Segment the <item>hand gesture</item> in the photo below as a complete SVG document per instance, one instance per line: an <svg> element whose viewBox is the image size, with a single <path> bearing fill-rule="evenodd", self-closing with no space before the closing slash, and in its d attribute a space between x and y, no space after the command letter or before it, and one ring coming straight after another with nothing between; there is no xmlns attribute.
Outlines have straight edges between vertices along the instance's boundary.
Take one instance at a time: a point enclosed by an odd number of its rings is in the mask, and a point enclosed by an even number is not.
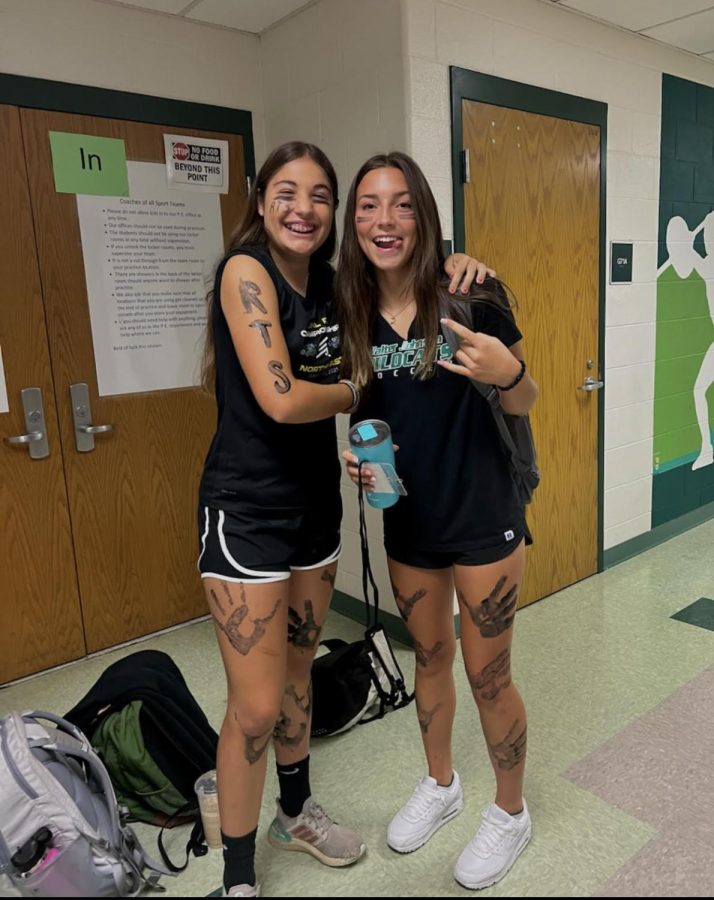
<svg viewBox="0 0 714 900"><path fill-rule="evenodd" d="M483 383L499 386L509 385L520 372L520 362L508 348L497 337L479 332L475 332L451 319L441 319L442 325L450 329L459 339L459 348L454 357L454 361L439 360L438 365L455 373Z"/></svg>

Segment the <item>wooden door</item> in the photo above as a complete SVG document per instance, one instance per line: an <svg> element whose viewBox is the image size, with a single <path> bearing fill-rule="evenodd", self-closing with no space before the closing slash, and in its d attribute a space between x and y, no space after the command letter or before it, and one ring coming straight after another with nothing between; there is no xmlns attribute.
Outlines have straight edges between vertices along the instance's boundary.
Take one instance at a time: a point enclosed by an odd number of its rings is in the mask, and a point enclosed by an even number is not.
<svg viewBox="0 0 714 900"><path fill-rule="evenodd" d="M243 209L246 193L242 139L235 135L190 131L181 128L23 109L21 119L28 161L30 185L63 450L87 646L90 652L187 620L206 612L197 571L196 498L201 468L215 423L214 401L196 388L99 396L85 277L76 196L56 192L48 132L55 131L118 138L125 141L127 161L164 162L163 133L190 134L229 140L231 192L220 197L224 237L229 234ZM94 452L79 453L76 449L69 385L86 381L94 424L112 424L114 432L97 437Z"/></svg>
<svg viewBox="0 0 714 900"><path fill-rule="evenodd" d="M464 185L466 251L489 262L512 288L518 300L517 321L524 335L525 356L540 387L540 396L531 416L543 480L527 512L535 543L529 553L521 605L532 602L594 573L597 568L598 530L598 394L577 389L588 375L597 380L601 367L598 352L599 271L600 134L597 126L470 101L463 101L464 148L470 149L470 183Z"/></svg>
<svg viewBox="0 0 714 900"><path fill-rule="evenodd" d="M0 415L0 602L2 625L0 629L0 683L80 657L85 650L63 464L32 219L19 112L18 108L0 105L0 222L4 223L0 254L0 340L10 411ZM19 391L34 387L41 389L49 454L42 459L31 459L27 445L9 445L6 439L28 433Z"/></svg>

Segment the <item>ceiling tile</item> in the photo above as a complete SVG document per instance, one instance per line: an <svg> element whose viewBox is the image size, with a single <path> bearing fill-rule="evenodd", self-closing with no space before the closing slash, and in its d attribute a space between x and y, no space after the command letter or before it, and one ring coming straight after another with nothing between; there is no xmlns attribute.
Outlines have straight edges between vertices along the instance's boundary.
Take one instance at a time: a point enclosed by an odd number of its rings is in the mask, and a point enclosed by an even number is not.
<svg viewBox="0 0 714 900"><path fill-rule="evenodd" d="M713 0L562 0L561 5L593 16L628 29L637 31L708 9L714 6Z"/></svg>
<svg viewBox="0 0 714 900"><path fill-rule="evenodd" d="M309 5L313 0L202 0L199 4L187 12L186 18L220 25L249 32L260 33L273 24L299 9Z"/></svg>
<svg viewBox="0 0 714 900"><path fill-rule="evenodd" d="M645 35L692 52L702 54L714 51L714 8L710 10L667 24L648 29L642 32Z"/></svg>

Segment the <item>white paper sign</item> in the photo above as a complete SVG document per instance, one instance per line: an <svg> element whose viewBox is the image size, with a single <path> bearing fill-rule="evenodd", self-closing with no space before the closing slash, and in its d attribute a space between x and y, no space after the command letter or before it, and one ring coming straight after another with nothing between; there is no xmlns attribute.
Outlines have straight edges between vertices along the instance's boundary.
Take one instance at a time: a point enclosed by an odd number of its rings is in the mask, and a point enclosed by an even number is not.
<svg viewBox="0 0 714 900"><path fill-rule="evenodd" d="M215 266L224 251L219 196L215 194L179 193L167 187L163 164L129 161L128 166L130 197L100 197L78 194L77 201L99 393L103 396L194 386L198 384L201 352L206 318L206 293L211 288Z"/></svg>
<svg viewBox="0 0 714 900"><path fill-rule="evenodd" d="M5 375L2 354L2 349L0 346L0 414L9 412L9 404L7 392Z"/></svg>
<svg viewBox="0 0 714 900"><path fill-rule="evenodd" d="M165 155L168 186L173 189L215 193L227 193L229 188L229 161L228 156L229 146L227 141L210 139L181 135L164 134Z"/></svg>

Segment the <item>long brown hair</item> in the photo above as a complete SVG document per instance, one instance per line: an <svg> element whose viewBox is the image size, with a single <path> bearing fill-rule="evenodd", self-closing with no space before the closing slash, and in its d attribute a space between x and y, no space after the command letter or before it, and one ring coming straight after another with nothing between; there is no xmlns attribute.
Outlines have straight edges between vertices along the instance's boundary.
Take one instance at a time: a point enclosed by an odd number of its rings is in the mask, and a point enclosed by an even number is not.
<svg viewBox="0 0 714 900"><path fill-rule="evenodd" d="M226 248L226 254L243 245L268 245L268 238L263 219L258 209L259 199L264 196L269 183L277 171L292 161L307 157L323 169L331 187L333 198L333 221L326 240L310 257L310 270L329 264L336 250L337 234L334 212L338 205L338 186L336 173L329 159L320 148L312 144L298 141L291 141L278 146L268 156L261 167L250 190L246 207L242 217L229 239ZM207 322L201 366L201 383L204 389L213 392L215 380L215 351L213 329L213 307L216 300L213 288L207 295Z"/></svg>
<svg viewBox="0 0 714 900"><path fill-rule="evenodd" d="M373 376L372 353L373 324L378 313L379 292L373 264L367 259L359 244L355 226L357 188L368 172L381 168L396 168L402 172L406 180L416 224L416 247L410 262L406 291L412 294L416 303L415 334L425 340L424 355L415 373L422 381L433 374L439 333L439 317L445 315L468 324L469 318L465 304L457 302L447 291L449 281L444 274L443 238L437 205L425 176L415 161L402 151L374 155L363 164L351 184L346 203L343 232L336 281L337 306L340 323L343 357L343 374L361 388L368 387ZM492 278L480 286L475 285L467 296L461 295L462 300L491 302L503 308L510 306L504 287Z"/></svg>

